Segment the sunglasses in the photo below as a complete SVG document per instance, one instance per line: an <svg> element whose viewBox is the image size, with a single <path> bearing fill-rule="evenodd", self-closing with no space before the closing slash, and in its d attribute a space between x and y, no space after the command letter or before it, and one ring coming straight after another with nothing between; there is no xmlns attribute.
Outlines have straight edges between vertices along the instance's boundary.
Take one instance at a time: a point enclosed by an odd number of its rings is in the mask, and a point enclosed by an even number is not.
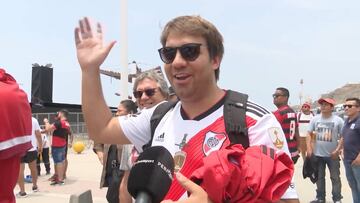
<svg viewBox="0 0 360 203"><path fill-rule="evenodd" d="M146 96L150 97L154 95L156 91L157 88L153 88L151 89L147 89L143 91L134 91L133 94L135 98L141 98L144 92Z"/></svg>
<svg viewBox="0 0 360 203"><path fill-rule="evenodd" d="M353 106L357 107L357 105L343 105L344 110L346 108L352 108Z"/></svg>
<svg viewBox="0 0 360 203"><path fill-rule="evenodd" d="M169 64L173 62L176 56L177 52L177 50L179 50L182 57L184 59L187 61L193 61L197 59L200 53L200 48L201 44L197 43L187 43L189 44L185 44L179 47L165 47L158 49L159 54L161 59L164 63Z"/></svg>
<svg viewBox="0 0 360 203"><path fill-rule="evenodd" d="M285 95L277 94L273 94L272 97L275 98L282 96L286 96Z"/></svg>

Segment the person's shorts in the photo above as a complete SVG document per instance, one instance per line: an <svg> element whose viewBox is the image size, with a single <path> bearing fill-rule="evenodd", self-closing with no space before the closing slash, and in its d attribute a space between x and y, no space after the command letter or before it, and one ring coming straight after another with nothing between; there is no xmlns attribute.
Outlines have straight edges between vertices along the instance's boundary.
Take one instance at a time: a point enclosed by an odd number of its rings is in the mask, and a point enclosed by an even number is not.
<svg viewBox="0 0 360 203"><path fill-rule="evenodd" d="M52 147L52 156L55 164L61 163L64 162L65 158L65 148L67 147L63 146L65 147Z"/></svg>
<svg viewBox="0 0 360 203"><path fill-rule="evenodd" d="M65 160L67 158L68 148L68 142L65 147Z"/></svg>
<svg viewBox="0 0 360 203"><path fill-rule="evenodd" d="M21 161L19 162L24 163L30 163L36 160L37 160L38 154L39 153L35 150L33 151L28 151L22 158L21 156Z"/></svg>

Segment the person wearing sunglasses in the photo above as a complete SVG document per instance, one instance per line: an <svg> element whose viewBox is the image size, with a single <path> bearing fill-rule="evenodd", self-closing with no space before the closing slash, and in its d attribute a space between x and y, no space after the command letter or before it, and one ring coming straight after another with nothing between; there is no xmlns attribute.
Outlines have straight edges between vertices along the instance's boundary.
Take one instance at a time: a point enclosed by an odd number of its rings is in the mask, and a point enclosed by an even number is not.
<svg viewBox="0 0 360 203"><path fill-rule="evenodd" d="M346 177L352 192L353 203L360 203L360 99L353 97L351 98L347 98L345 104L343 105L347 118L345 121L344 126L342 130L342 135L344 155L343 161L345 167Z"/></svg>
<svg viewBox="0 0 360 203"><path fill-rule="evenodd" d="M154 70L152 69L141 73L136 77L133 88L133 95L140 110L144 109L148 109L164 101L168 98L169 94L168 90L168 86L164 78ZM133 161L138 157L138 152L133 144L128 145L123 145L122 156L120 165L120 169L124 171L124 176L121 183L120 188L120 202L125 203L132 203L132 198L127 189L127 186L130 169L132 168Z"/></svg>
<svg viewBox="0 0 360 203"><path fill-rule="evenodd" d="M108 187L108 189L106 197L108 202L113 203L119 203L117 202L125 203L131 201L131 197L126 190L124 191L120 190L121 188L121 184L124 180L124 170L119 170L121 168L113 168L114 162L121 163L124 152L123 151L124 148L123 145L95 143L93 149L102 165L102 170L100 182L100 188ZM129 114L131 115L137 113L137 106L135 102L131 100L122 100L119 104L116 111L115 116L124 116ZM114 170L118 170L120 171L114 174ZM114 177L115 174L118 177ZM116 178L118 180L113 180Z"/></svg>
<svg viewBox="0 0 360 203"><path fill-rule="evenodd" d="M203 159L213 151L223 150L230 145L225 128L223 109L227 90L220 88L217 83L219 79L220 66L224 52L223 39L221 34L213 24L199 16L179 16L169 21L165 26L160 37L161 47L158 51L161 59L164 63L165 73L179 100L173 108L167 112L157 126L151 144L163 146L174 155L182 153L183 164L174 178L173 183L166 196L164 202L211 202L218 198L231 202L239 202L239 199L249 193L244 193L226 189L207 193L201 186L194 183L189 178L200 166ZM138 151L142 152L142 147L151 140L150 119L157 105L144 109L137 116L114 119L105 102L101 87L99 68L116 42L105 43L100 23L95 30L88 18L79 20L79 25L75 30L75 41L78 59L82 72L82 106L90 138L103 143L133 143ZM251 146L266 145L273 149L278 154L285 154L286 163L282 166L293 168L285 137L279 123L271 112L252 101L248 101L246 111L246 122L250 144ZM294 184L290 184L292 173L285 180L290 183L284 187L281 191L287 190L284 195L276 193L281 202L299 202ZM151 91L145 93L146 87L135 91L134 96L138 98L151 96ZM231 179L228 186L232 188L238 187L246 182ZM254 202L268 195L261 196L263 190L257 191L251 190L257 194L251 196ZM230 177L242 177L238 167L234 171L226 175ZM185 151L187 147L192 147L196 156L186 156ZM203 182L210 182L216 187L219 180L207 180ZM224 162L229 168L237 165L230 161ZM276 145L275 140L282 145ZM160 91L158 86L155 92ZM145 101L142 105L149 104Z"/></svg>
<svg viewBox="0 0 360 203"><path fill-rule="evenodd" d="M136 77L133 88L133 95L140 109L149 108L153 107L159 103L168 99L169 93L168 86L164 78L164 77L159 74L154 70L150 70L141 73Z"/></svg>
<svg viewBox="0 0 360 203"><path fill-rule="evenodd" d="M316 198L310 203L321 203L326 202L325 175L326 165L329 169L332 186L332 199L334 203L339 203L343 197L341 194L340 163L339 153L342 147L341 134L341 129L343 128L344 122L341 118L333 113L334 107L336 105L336 101L331 98L322 98L318 100L321 113L311 118L308 130L307 143L307 151L306 156L310 158L313 154L317 160L318 166L318 179L316 182L317 187L316 192Z"/></svg>
<svg viewBox="0 0 360 203"><path fill-rule="evenodd" d="M298 142L299 138L298 123L295 111L288 105L288 101L290 96L289 90L283 87L278 87L273 95L273 102L274 104L277 108L277 110L273 112L275 116L279 122L286 137L288 146L290 151L292 160L294 160L293 161L295 165L299 157Z"/></svg>

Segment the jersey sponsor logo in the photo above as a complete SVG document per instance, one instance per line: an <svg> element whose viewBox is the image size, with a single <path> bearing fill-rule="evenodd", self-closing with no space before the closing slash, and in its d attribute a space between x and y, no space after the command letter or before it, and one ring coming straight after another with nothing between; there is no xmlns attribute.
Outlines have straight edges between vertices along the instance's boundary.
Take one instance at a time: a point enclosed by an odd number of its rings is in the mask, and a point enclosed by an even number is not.
<svg viewBox="0 0 360 203"><path fill-rule="evenodd" d="M155 141L160 142L164 142L164 135L166 134L163 133L159 135L155 138Z"/></svg>
<svg viewBox="0 0 360 203"><path fill-rule="evenodd" d="M282 130L280 128L276 127L272 127L268 129L268 132L269 136L273 143L276 148L281 149L282 149L284 145L284 141L282 136L280 135Z"/></svg>
<svg viewBox="0 0 360 203"><path fill-rule="evenodd" d="M211 152L219 150L223 144L227 137L226 136L224 133L218 133L210 131L211 132L206 133L205 138L203 144L203 151L206 156L208 156Z"/></svg>
<svg viewBox="0 0 360 203"><path fill-rule="evenodd" d="M287 113L287 117L290 118L296 118L296 113L294 113L290 112L292 113Z"/></svg>

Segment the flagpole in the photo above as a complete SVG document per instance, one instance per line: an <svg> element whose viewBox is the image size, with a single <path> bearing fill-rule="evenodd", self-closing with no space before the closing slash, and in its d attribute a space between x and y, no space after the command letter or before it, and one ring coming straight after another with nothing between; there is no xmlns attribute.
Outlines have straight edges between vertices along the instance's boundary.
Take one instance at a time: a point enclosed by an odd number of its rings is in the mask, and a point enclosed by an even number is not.
<svg viewBox="0 0 360 203"><path fill-rule="evenodd" d="M303 84L304 82L302 78L300 81L301 88L299 96L300 103L300 107L302 105L303 91Z"/></svg>
<svg viewBox="0 0 360 203"><path fill-rule="evenodd" d="M120 55L121 73L120 92L120 96L121 100L129 99L128 98L128 47L128 20L127 16L128 16L127 10L128 12L127 0L120 0L120 51Z"/></svg>

